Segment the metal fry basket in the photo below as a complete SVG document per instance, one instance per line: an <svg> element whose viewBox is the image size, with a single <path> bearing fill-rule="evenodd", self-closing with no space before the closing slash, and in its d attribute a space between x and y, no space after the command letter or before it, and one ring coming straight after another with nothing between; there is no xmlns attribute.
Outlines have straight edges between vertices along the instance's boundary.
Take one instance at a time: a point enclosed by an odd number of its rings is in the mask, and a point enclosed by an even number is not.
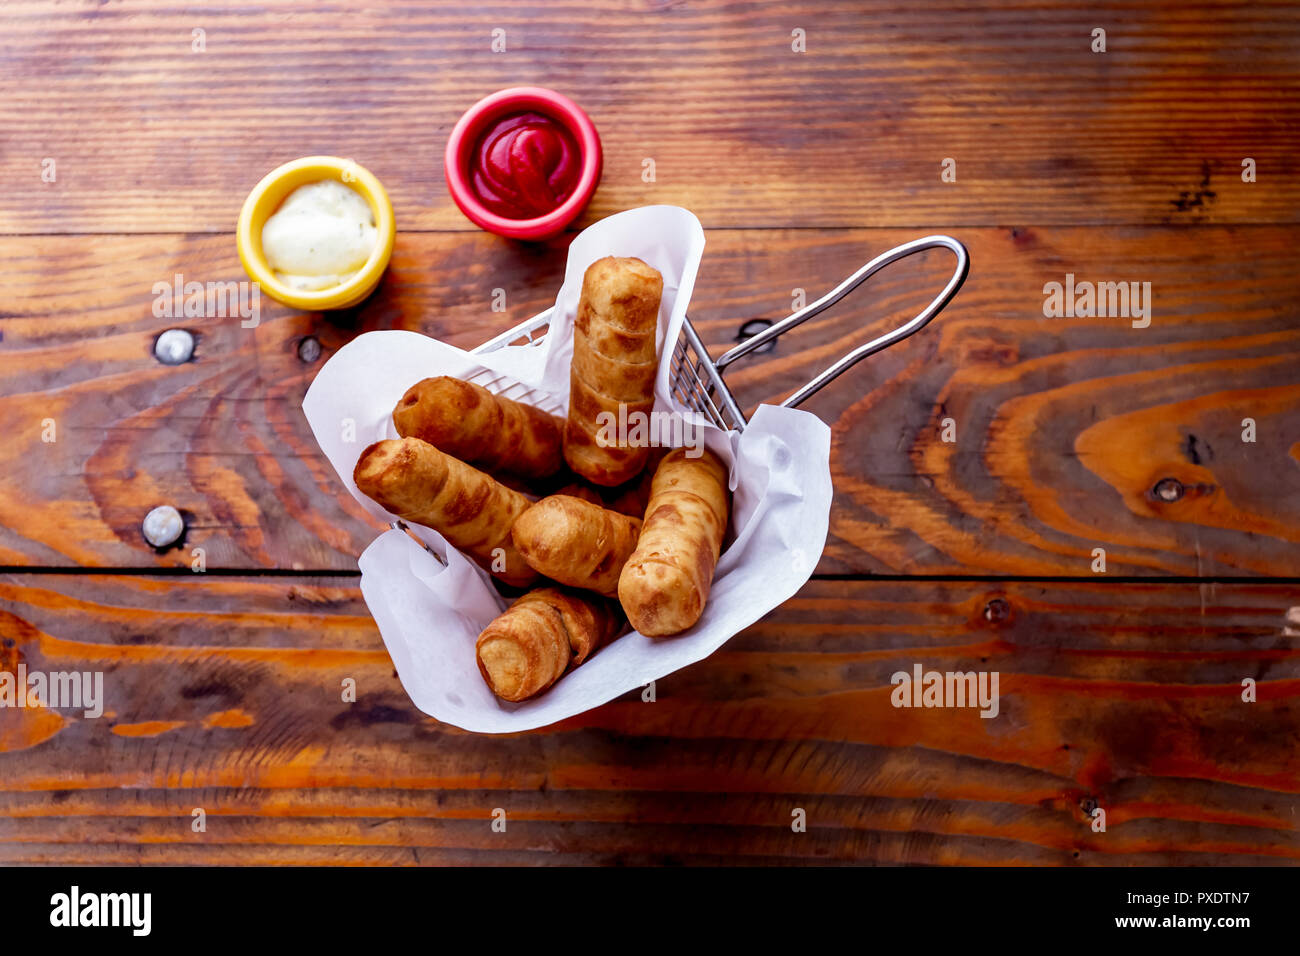
<svg viewBox="0 0 1300 956"><path fill-rule="evenodd" d="M722 377L726 368L740 358L773 341L786 332L835 305L885 266L918 252L939 248L949 249L957 260L949 281L927 307L905 323L847 353L780 403L784 407L795 407L862 360L914 334L950 303L967 276L970 257L960 241L945 235L931 235L902 244L871 260L819 299L748 338L714 361L687 316L671 355L670 387L675 399L724 430L744 430L747 420ZM506 376L484 370L469 379L497 394L530 404L562 416L566 411L551 395L534 390ZM540 345L548 329L552 310L548 310L473 349L474 354L488 353L509 345Z"/></svg>
<svg viewBox="0 0 1300 956"><path fill-rule="evenodd" d="M956 238L935 234L902 244L871 260L821 298L740 343L714 361L687 316L671 355L670 390L675 399L724 430L744 430L747 420L722 377L725 369L738 359L775 340L784 333L836 304L884 267L912 254L931 249L946 248L956 256L956 266L946 285L928 306L907 322L847 353L780 403L784 407L795 407L860 361L914 334L945 308L963 284L969 269L968 251ZM468 378L494 393L563 416L566 410L553 395L531 388L508 376L484 369ZM548 310L477 347L471 354L485 354L510 345L540 346L549 328L552 310ZM444 559L421 541L422 546L442 564ZM392 527L409 532L404 522L394 521Z"/></svg>

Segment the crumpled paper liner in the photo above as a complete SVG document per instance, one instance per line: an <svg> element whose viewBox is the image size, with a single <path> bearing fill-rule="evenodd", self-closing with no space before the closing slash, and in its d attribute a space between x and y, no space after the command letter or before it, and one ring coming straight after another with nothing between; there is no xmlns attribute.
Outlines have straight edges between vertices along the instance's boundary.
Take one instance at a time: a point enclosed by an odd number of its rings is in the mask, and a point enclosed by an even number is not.
<svg viewBox="0 0 1300 956"><path fill-rule="evenodd" d="M546 393L553 411L567 408L573 325L583 275L589 264L606 255L638 256L664 274L664 293L659 317L661 366L656 384L656 411L679 411L704 430L705 444L729 463L733 493L731 540L721 557L706 609L694 628L673 637L651 639L633 631L617 639L533 700L513 705L495 698L478 672L474 647L479 632L508 606L481 569L430 529L412 525L411 530L446 562L445 567L402 530L385 531L360 555L361 588L405 689L417 707L437 719L473 732L502 733L533 729L582 713L708 656L732 636L793 596L811 575L825 544L832 494L829 466L830 428L811 413L761 405L743 432L723 432L670 397L667 356L680 333L705 240L698 220L685 209L655 205L616 214L586 229L570 245L565 276L547 334L539 346L509 346L487 354L471 354L414 331L366 332L338 351L318 373L304 401L304 411L320 446L353 496L369 513L386 522L395 518L356 489L351 474L361 451L375 440L397 437L390 414L407 387L424 378L439 375L468 377L486 368Z"/></svg>

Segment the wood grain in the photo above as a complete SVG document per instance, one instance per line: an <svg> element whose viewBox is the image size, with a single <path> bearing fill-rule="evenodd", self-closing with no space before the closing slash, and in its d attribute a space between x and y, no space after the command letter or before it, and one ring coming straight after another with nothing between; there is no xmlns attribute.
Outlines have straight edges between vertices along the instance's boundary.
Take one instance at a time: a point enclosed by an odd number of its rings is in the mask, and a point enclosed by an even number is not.
<svg viewBox="0 0 1300 956"><path fill-rule="evenodd" d="M1295 620L1300 588L1289 585L1162 585L818 581L710 658L658 682L653 704L634 694L540 732L494 737L467 734L424 717L406 700L354 584L320 579L7 575L0 579L0 649L6 669L103 670L107 713L96 721L72 712L0 710L0 859L6 862L417 863L915 862L977 864L1295 863L1299 858L1300 759L1288 744L1300 728L1300 657ZM969 710L892 708L890 675L918 663L931 670L998 670L1002 709L993 720ZM341 703L342 678L357 680L357 703ZM1241 680L1257 680L1258 702L1241 701ZM1107 811L1104 834L1089 827L1094 805ZM790 830L795 807L807 811L807 833ZM190 830L195 807L207 812L207 832ZM490 830L497 807L507 812L506 833Z"/></svg>
<svg viewBox="0 0 1300 956"><path fill-rule="evenodd" d="M580 6L362 1L341 5L249 0L189 10L155 0L62 3L10 0L0 8L0 154L0 233L231 231L244 197L261 176L289 158L324 153L355 158L386 182L402 230L474 229L448 199L441 158L452 124L476 99L505 86L536 83L569 93L590 112L603 137L604 178L584 223L628 207L664 201L693 209L708 226L895 226L919 224L1297 222L1300 200L1300 15L1291 4L1214 2L1070 6L1047 2L689 4L606 0ZM1107 51L1092 53L1093 29L1107 29ZM1245 157L1257 161L1257 182L1240 179ZM943 159L956 160L957 182L941 181ZM506 52L492 53L492 30L505 30ZM794 29L806 33L806 53L792 52ZM55 160L56 182L41 180L46 159ZM642 181L647 158L655 162L654 183ZM203 30L204 52L194 52L194 30Z"/></svg>
<svg viewBox="0 0 1300 956"><path fill-rule="evenodd" d="M184 9L154 0L9 0L0 18L0 427L0 668L103 672L107 713L0 707L0 863L413 864L897 863L991 865L1294 865L1300 858L1300 371L1300 7L1286 3L793 3L747 4L604 0L578 5L251 1ZM658 682L652 704L635 693L554 727L516 736L474 736L423 716L403 692L350 572L376 528L343 491L303 420L301 398L322 362L362 331L413 328L469 349L552 302L573 232L543 245L512 244L477 232L446 197L441 154L453 122L481 95L525 82L570 93L598 123L606 153L602 185L575 230L626 207L673 202L698 214L710 237L690 313L715 356L733 344L744 319L783 317L889 246L934 230L955 233L973 254L970 281L936 324L844 376L805 407L833 424L835 499L822 576L708 659ZM380 292L357 310L301 314L263 300L261 319L155 316L155 282L242 280L230 232L247 190L274 165L314 152L354 157L384 180L397 210L398 246ZM941 285L950 263L938 253L888 270L852 299L728 374L743 407L779 400L851 346L911 315ZM892 707L890 675L912 668L998 671L1000 713ZM1151 282L1153 320L1043 317L1044 283L1078 280ZM139 535L144 512L166 502L185 512L189 530L181 545L158 554ZM171 326L197 335L196 360L174 368L153 361L153 340ZM190 574L195 549L221 574ZM1095 27L1107 30L1107 53L1090 52ZM340 700L345 677L358 681L357 703ZM505 30L507 53L491 53L492 30ZM807 833L791 831L793 809L807 812ZM957 182L940 180L943 159L956 160Z"/></svg>
<svg viewBox="0 0 1300 956"><path fill-rule="evenodd" d="M1131 228L1020 228L955 230L973 254L971 278L950 309L922 333L851 371L806 406L836 429L832 469L837 491L822 573L1094 575L1094 548L1106 549L1108 575L1300 575L1300 346L1295 227ZM232 318L154 318L152 285L178 273L201 282L241 277L229 236L41 237L0 240L0 413L14 439L0 454L0 564L14 566L189 567L199 546L210 568L350 569L375 532L321 455L301 413L301 398L321 362L361 331L390 328L417 329L468 349L550 305L562 273L565 241L524 249L481 235L402 235L382 291L359 309L326 316L293 312L267 300L257 329ZM913 230L712 230L690 312L715 356L735 343L743 319L787 315L797 289L811 300L876 253L916 235ZM744 407L779 400L853 345L908 317L940 287L951 265L945 252L891 266L853 297L728 374ZM1043 285L1070 272L1088 280L1152 282L1152 321L1145 329L1124 318L1043 318ZM185 546L157 555L139 536L143 514L169 502L190 518ZM197 359L178 368L159 365L150 353L156 335L174 325L198 334ZM323 343L320 361L301 361L297 345L308 335ZM1182 497L1168 502L1154 492L1165 478L1181 483ZM41 441L45 420L55 421L57 442ZM1242 441L1246 417L1256 422L1256 442ZM497 288L505 290L506 313L491 310Z"/></svg>

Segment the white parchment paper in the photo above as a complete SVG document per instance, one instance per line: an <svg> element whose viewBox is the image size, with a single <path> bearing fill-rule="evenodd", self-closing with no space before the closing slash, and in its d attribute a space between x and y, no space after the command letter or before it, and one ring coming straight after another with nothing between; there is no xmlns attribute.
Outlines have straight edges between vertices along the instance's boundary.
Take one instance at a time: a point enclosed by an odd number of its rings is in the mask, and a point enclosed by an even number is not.
<svg viewBox="0 0 1300 956"><path fill-rule="evenodd" d="M548 393L558 409L567 408L573 325L583 274L592 262L607 255L638 256L664 274L664 293L659 317L661 365L657 381L655 410L683 412L704 429L706 445L729 462L733 494L732 539L721 557L705 613L692 629L674 637L650 639L634 631L615 640L535 699L515 705L498 700L486 686L477 668L474 647L479 632L507 607L482 570L432 530L412 525L412 531L447 562L445 566L402 531L383 532L360 556L361 588L406 690L418 708L437 719L477 733L523 732L581 713L708 656L731 637L795 594L810 576L824 548L832 493L829 465L830 429L811 413L761 405L743 432L723 432L682 407L669 394L668 363L661 360L680 333L705 242L701 225L690 212L673 206L651 206L616 214L591 226L572 241L549 332L540 346L514 346L474 355L411 331L366 332L338 351L319 372L304 401L304 411L320 446L353 496L371 515L388 522L394 517L357 490L351 476L360 452L374 441L397 436L390 413L405 390L423 378L439 375L467 377L486 368Z"/></svg>

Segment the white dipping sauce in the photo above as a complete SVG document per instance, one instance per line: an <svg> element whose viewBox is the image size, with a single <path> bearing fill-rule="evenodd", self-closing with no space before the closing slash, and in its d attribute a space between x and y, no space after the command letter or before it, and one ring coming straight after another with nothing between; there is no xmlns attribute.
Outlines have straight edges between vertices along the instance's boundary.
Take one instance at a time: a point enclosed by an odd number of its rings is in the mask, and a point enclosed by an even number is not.
<svg viewBox="0 0 1300 956"><path fill-rule="evenodd" d="M287 196L275 213L266 220L262 232L263 252L277 279L298 290L321 290L343 284L360 270L377 244L377 231L371 207L363 196L340 181L329 179L299 186Z"/></svg>

